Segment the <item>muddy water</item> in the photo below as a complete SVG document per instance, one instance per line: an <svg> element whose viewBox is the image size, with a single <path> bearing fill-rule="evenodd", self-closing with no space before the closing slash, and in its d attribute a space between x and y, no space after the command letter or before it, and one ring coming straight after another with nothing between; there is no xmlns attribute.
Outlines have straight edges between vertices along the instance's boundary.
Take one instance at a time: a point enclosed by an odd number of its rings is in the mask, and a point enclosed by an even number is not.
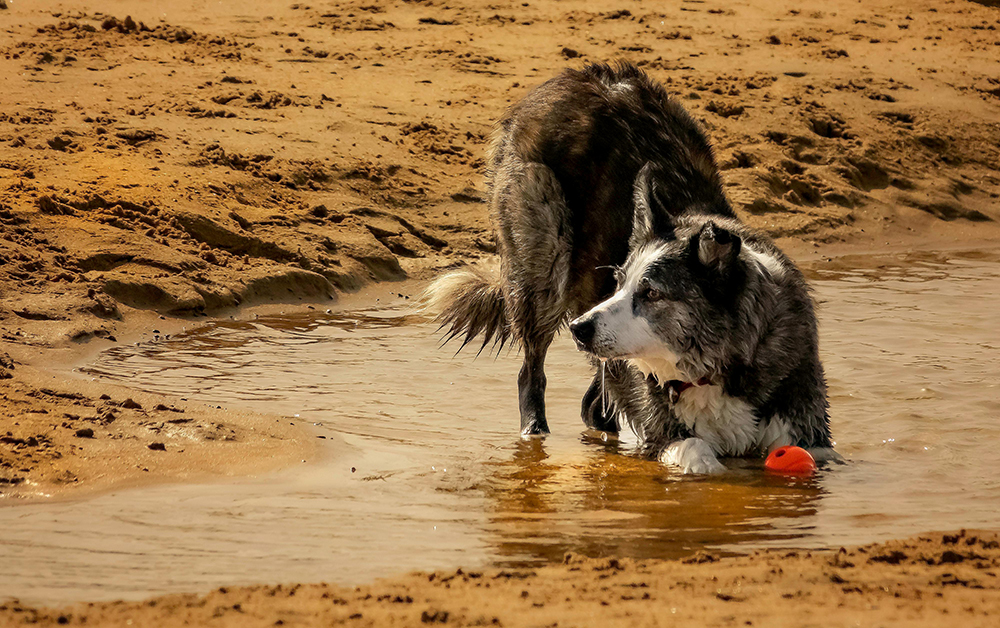
<svg viewBox="0 0 1000 628"><path fill-rule="evenodd" d="M822 348L830 382L834 435L848 464L824 468L810 481L768 477L757 462L730 461L731 472L715 478L683 478L660 466L628 456L631 439L608 443L582 437L577 406L589 380L589 368L565 337L556 342L548 361L548 407L553 435L545 440L519 441L515 386L518 355L474 359L438 348L432 324L408 314L402 300L365 310L217 323L167 340L111 350L86 370L92 374L216 405L249 407L309 423L329 455L288 473L231 483L128 490L85 501L0 509L0 592L33 601L56 602L142 596L248 582L332 581L350 583L419 568L490 565L524 566L560 559L566 551L639 557L677 557L702 549L734 553L764 546L824 547L888 538L939 528L1000 526L1000 254L967 254L851 259L813 265L808 269L820 303Z"/></svg>

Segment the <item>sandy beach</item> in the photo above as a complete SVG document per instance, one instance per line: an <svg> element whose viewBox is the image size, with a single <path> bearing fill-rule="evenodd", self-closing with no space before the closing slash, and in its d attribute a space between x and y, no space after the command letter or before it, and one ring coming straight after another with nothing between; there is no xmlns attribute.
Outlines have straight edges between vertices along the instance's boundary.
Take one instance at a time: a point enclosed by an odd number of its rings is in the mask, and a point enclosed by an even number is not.
<svg viewBox="0 0 1000 628"><path fill-rule="evenodd" d="M136 390L72 371L101 351L126 344L154 342L210 320L336 307L367 291L409 290L444 269L490 260L496 251L484 201L483 164L493 122L509 104L562 68L615 59L631 60L657 79L702 123L714 144L730 198L742 220L769 234L799 262L856 253L994 249L1000 235L1000 9L994 1L827 3L687 1L660 5L638 2L499 3L412 1L198 3L78 2L0 0L0 250L0 507L90 496L112 489L255 475L312 461L317 439L289 416L222 407ZM615 625L804 625L815 624L938 625L946 615L970 625L992 625L998 612L996 539L991 533L968 533L953 540L940 533L876 546L790 555L784 551L682 562L576 558L525 573L471 572L406 575L353 589L307 584L271 588L253 587L125 605L80 606L57 611L2 604L0 622L177 625L311 625L330 624L582 625L596 620Z"/></svg>
<svg viewBox="0 0 1000 628"><path fill-rule="evenodd" d="M0 618L17 625L181 626L186 625L237 626L413 626L441 624L456 626L648 626L671 625L708 626L938 626L947 621L982 627L995 625L1000 608L998 571L1000 556L996 534L962 531L951 534L937 533L900 541L825 552L773 551L722 559L705 552L681 561L641 561L582 558L567 554L563 563L535 570L462 570L411 574L354 588L315 584L222 588L206 595L176 595L135 603L86 604L58 610L25 608L17 603L0 604Z"/></svg>

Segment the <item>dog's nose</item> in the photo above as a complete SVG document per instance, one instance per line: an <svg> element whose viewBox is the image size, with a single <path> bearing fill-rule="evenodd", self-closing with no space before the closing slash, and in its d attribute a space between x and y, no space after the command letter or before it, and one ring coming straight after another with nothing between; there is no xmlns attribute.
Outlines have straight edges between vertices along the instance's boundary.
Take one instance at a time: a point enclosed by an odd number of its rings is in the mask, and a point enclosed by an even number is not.
<svg viewBox="0 0 1000 628"><path fill-rule="evenodd" d="M573 321L570 325L570 330L578 345L582 348L589 346L595 335L596 327L592 318L584 318Z"/></svg>

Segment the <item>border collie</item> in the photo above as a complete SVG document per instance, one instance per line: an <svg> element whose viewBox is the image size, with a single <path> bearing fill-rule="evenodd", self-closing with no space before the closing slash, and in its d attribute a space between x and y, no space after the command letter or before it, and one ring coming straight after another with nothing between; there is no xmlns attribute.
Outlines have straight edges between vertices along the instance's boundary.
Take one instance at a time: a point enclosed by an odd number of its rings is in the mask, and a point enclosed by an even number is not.
<svg viewBox="0 0 1000 628"><path fill-rule="evenodd" d="M818 351L817 325L809 290L801 272L768 238L740 223L726 197L710 143L696 121L657 83L630 63L567 70L531 91L499 120L487 169L490 210L496 229L500 268L459 270L439 278L427 289L426 300L452 338L482 338L482 348L513 342L523 350L523 365L517 378L522 435L546 435L544 360L554 336L567 323L579 349L591 355L597 371L582 404L582 419L589 428L615 433L626 421L640 439L642 453L693 474L724 471L718 457L764 455L783 444L805 447L819 460L835 458L830 435L826 382Z"/></svg>

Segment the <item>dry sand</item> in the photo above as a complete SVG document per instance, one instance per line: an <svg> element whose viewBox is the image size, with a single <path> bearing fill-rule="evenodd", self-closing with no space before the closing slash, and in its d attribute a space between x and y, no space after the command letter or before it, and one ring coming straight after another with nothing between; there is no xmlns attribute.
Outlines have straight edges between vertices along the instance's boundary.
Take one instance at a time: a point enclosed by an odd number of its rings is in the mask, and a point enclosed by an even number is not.
<svg viewBox="0 0 1000 628"><path fill-rule="evenodd" d="M475 261L494 252L484 203L481 171L491 124L508 104L563 67L619 58L633 60L667 85L705 126L716 145L731 199L744 221L769 233L799 259L851 251L994 246L1000 234L1000 10L994 0L897 2L833 0L809 7L793 2L443 2L439 0L209 3L195 2L0 0L0 432L0 497L62 495L134 483L252 472L298 461L311 451L307 438L285 419L194 407L96 382L81 382L58 370L97 350L172 330L198 316L226 314L251 304L329 301L371 282L427 277L442 268ZM437 579L422 584L412 603L394 604L377 596L407 590L421 578L377 585L367 601L350 592L304 587L294 598L255 588L145 606L103 606L87 613L166 612L222 623L333 620L361 612L358 623L379 623L396 613L403 623L442 621L502 618L503 624L582 624L592 611L610 619L635 611L635 623L672 623L673 611L702 625L735 623L758 600L750 619L772 625L822 623L877 605L876 621L937 625L930 613L996 612L996 551L969 547L992 558L939 567L908 559L891 566L860 555L853 570L831 567L827 556L744 558L703 565L656 564L596 570L597 563L548 568L532 576ZM629 579L650 585L601 591ZM917 542L906 553L939 550ZM475 597L491 581L491 595Z"/></svg>

